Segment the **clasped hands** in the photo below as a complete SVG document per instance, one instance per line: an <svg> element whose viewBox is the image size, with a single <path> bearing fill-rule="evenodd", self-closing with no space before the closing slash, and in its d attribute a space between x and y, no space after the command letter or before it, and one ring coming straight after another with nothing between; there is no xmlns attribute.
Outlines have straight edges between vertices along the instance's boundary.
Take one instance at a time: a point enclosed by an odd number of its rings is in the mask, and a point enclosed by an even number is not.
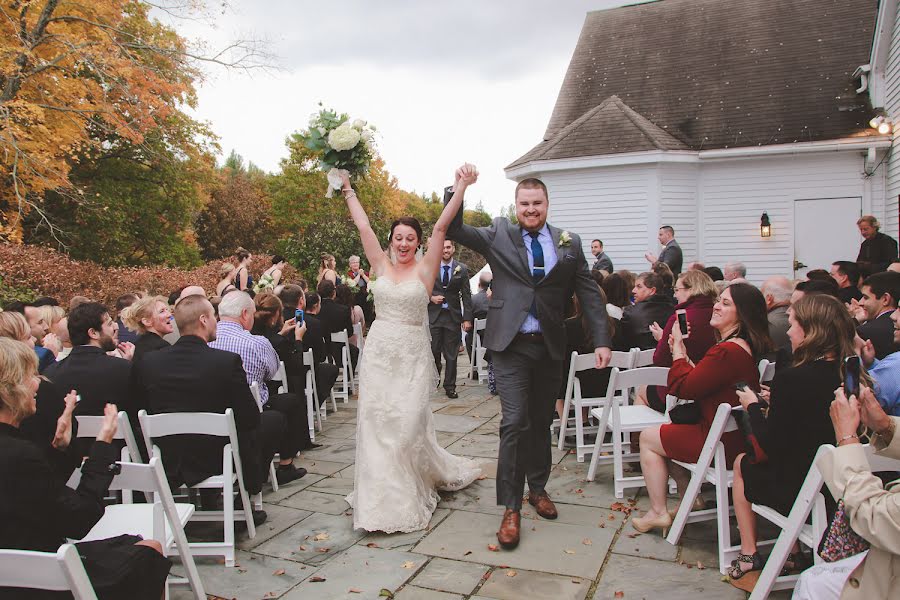
<svg viewBox="0 0 900 600"><path fill-rule="evenodd" d="M466 187L477 182L479 173L474 164L466 163L458 168L455 173L454 184L454 190L458 188L461 184Z"/></svg>
<svg viewBox="0 0 900 600"><path fill-rule="evenodd" d="M859 443L858 432L861 423L875 432L883 432L890 427L891 419L884 411L874 394L871 388L860 386L860 399L853 395L848 398L841 386L834 391L834 399L830 406L830 414L834 428L836 440L840 446L845 441L849 443Z"/></svg>

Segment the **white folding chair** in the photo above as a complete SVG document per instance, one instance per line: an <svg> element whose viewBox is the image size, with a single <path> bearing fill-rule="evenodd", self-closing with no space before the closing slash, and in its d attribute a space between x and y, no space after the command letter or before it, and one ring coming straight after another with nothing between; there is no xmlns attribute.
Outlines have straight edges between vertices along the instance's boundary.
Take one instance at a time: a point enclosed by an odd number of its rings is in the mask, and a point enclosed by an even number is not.
<svg viewBox="0 0 900 600"><path fill-rule="evenodd" d="M759 362L758 367L760 378L760 383L767 383L774 379L775 373L776 363L768 361L767 359L763 359Z"/></svg>
<svg viewBox="0 0 900 600"><path fill-rule="evenodd" d="M645 479L640 475L624 477L624 463L639 461L639 453L631 452L630 441L630 433L669 422L667 414L661 414L648 406L640 405L627 405L627 399L631 390L643 385L666 385L669 369L665 367L644 367L625 371L616 368L612 369L607 394L607 398L602 407L591 409L591 415L598 419L599 424L587 479L593 481L600 458L603 439L608 428L612 434L614 473L614 491L617 498L623 498L625 488L642 487ZM625 405L621 406L619 401L613 401L617 393L621 393ZM629 445L629 453L624 452L624 445Z"/></svg>
<svg viewBox="0 0 900 600"><path fill-rule="evenodd" d="M147 465L130 462L119 462L120 471L113 479L109 490L138 491L152 494L153 502L137 504L128 503L108 505L101 518L81 541L90 541L110 538L125 534L133 534L160 542L165 556L169 556L173 551L177 553L186 572L186 580L170 576L166 585L188 583L192 589L196 600L204 600L206 596L193 556L191 548L183 528L194 513L194 506L189 503L175 503L159 457L153 456Z"/></svg>
<svg viewBox="0 0 900 600"><path fill-rule="evenodd" d="M354 336L357 341L357 347L359 351L358 356L357 365L361 364L365 343L363 332L363 326L361 322L357 322L353 327ZM354 386L358 388L359 382L359 374L358 369L354 371Z"/></svg>
<svg viewBox="0 0 900 600"><path fill-rule="evenodd" d="M633 368L638 368L650 366L653 366L653 357L656 349L641 350L638 348L634 348L631 350L636 351L636 359Z"/></svg>
<svg viewBox="0 0 900 600"><path fill-rule="evenodd" d="M598 427L585 427L582 413L583 409L601 406L609 399L609 389L604 397L583 398L581 386L577 373L594 369L596 365L596 357L593 353L589 354L579 354L573 351L571 358L567 381L562 414L567 417L559 420L559 430L558 447L561 451L565 446L565 440L569 427L570 419L567 414L574 408L574 415L571 419L575 429L577 462L583 462L585 454L593 449L595 444L585 444L583 436L587 433L595 433ZM621 369L632 369L636 354L636 349L627 352L613 351L609 366Z"/></svg>
<svg viewBox="0 0 900 600"><path fill-rule="evenodd" d="M308 367L305 382L305 394L307 402L308 424L311 441L315 441L315 437L316 423L318 426L318 430L322 430L323 411L327 414L327 407L320 407L320 401L316 385L315 366L315 359L312 349L308 349L303 354L303 364ZM334 407L336 411L336 403Z"/></svg>
<svg viewBox="0 0 900 600"><path fill-rule="evenodd" d="M279 366L275 376L273 377L273 381L278 381L279 383L278 393L289 393L288 381L286 373L286 369L284 361L279 361Z"/></svg>
<svg viewBox="0 0 900 600"><path fill-rule="evenodd" d="M70 591L75 600L98 600L86 573L76 548L71 544L63 544L56 553L0 549L0 586L53 591Z"/></svg>
<svg viewBox="0 0 900 600"><path fill-rule="evenodd" d="M148 415L143 409L139 413L139 420L146 444L153 456L162 457L159 448L152 443L155 438L191 434L227 437L229 441L223 448L223 473L209 478L190 487L196 489L218 489L222 491L224 511L196 511L191 519L198 521L223 521L223 542L195 543L190 546L196 555L224 556L226 566L231 567L235 565L234 519L245 520L249 537L253 538L256 534L250 499L244 484L242 463L240 458L237 433L232 409L228 408L224 413L167 413ZM238 483L238 491L243 509L235 514L233 485Z"/></svg>
<svg viewBox="0 0 900 600"><path fill-rule="evenodd" d="M718 555L720 570L725 575L731 562L739 554L740 546L731 545L729 490L733 483L733 471L727 468L724 445L721 440L724 434L737 429L736 423L731 414L732 406L723 402L718 407L697 463L672 461L691 472L692 476L688 485L684 491L680 506L666 540L673 545L677 545L686 524L690 522L704 521L713 518L717 519L718 537ZM692 507L704 482L714 484L716 495L716 508L693 511Z"/></svg>
<svg viewBox="0 0 900 600"><path fill-rule="evenodd" d="M277 480L277 476L273 460L269 469L269 482L273 490L277 492L279 488ZM249 387L257 406L261 406L261 399L258 382L253 382ZM258 509L262 509L261 493L254 497L254 506ZM286 375L280 381L284 382L282 388L286 388ZM279 370L284 366L283 361Z"/></svg>
<svg viewBox="0 0 900 600"><path fill-rule="evenodd" d="M340 396L344 403L348 403L351 393L355 393L355 388L352 364L349 348L349 340L346 331L331 333L331 342L341 344L341 362L338 366L340 369L340 374L336 384L336 391L332 391L332 397Z"/></svg>
<svg viewBox="0 0 900 600"><path fill-rule="evenodd" d="M124 440L125 444L121 453L121 460L140 463L142 460L137 441L127 415L124 411L119 411L117 417L117 430L113 439ZM76 419L78 424L77 438L96 438L103 424L104 416L78 415Z"/></svg>
<svg viewBox="0 0 900 600"><path fill-rule="evenodd" d="M479 356L484 356L483 346L481 342L481 336L486 328L486 318L480 319L475 318L472 330L472 349L470 357L470 375L476 378L480 384L482 380L482 372ZM484 368L484 381L487 381L487 366L485 363Z"/></svg>

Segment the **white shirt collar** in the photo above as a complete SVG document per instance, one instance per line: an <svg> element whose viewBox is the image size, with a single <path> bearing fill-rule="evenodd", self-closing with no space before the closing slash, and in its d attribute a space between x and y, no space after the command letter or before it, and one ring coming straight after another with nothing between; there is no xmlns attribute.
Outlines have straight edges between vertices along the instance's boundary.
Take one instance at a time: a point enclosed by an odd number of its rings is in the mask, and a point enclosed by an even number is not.
<svg viewBox="0 0 900 600"><path fill-rule="evenodd" d="M544 238L545 236L550 237L549 229L546 222L543 227L538 231L538 239ZM521 231L523 239L530 237L530 232L524 228L521 228Z"/></svg>

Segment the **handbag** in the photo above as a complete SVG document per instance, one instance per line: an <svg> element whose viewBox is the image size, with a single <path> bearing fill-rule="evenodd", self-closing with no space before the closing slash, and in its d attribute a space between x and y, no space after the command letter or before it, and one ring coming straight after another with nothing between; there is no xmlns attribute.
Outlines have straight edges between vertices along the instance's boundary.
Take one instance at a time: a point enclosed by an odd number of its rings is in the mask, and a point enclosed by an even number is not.
<svg viewBox="0 0 900 600"><path fill-rule="evenodd" d="M699 407L693 400L679 400L667 413L672 424L688 425L700 423L701 415Z"/></svg>
<svg viewBox="0 0 900 600"><path fill-rule="evenodd" d="M833 562L856 555L869 549L870 543L856 533L851 527L843 499L838 501L836 512L824 536L819 548L819 555L827 562Z"/></svg>

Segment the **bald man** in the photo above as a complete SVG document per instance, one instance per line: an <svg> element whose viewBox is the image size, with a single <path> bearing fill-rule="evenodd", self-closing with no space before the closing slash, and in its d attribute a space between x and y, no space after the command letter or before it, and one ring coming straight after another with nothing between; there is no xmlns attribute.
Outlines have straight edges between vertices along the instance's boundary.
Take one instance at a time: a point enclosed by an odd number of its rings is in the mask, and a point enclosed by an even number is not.
<svg viewBox="0 0 900 600"><path fill-rule="evenodd" d="M785 276L774 276L765 280L760 288L766 302L769 326L769 333L777 348L790 347L790 341L787 335L787 331L789 327L787 311L790 304L794 286Z"/></svg>

